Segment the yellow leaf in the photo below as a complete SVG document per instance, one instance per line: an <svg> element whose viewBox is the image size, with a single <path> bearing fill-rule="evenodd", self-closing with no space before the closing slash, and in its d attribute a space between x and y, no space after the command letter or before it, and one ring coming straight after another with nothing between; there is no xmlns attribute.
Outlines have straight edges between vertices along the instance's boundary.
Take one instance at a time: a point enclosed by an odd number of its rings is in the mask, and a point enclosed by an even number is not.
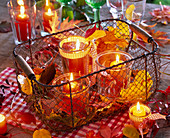
<svg viewBox="0 0 170 138"><path fill-rule="evenodd" d="M126 137L131 138L139 138L139 133L135 127L131 125L126 125L124 129L123 127L123 133Z"/></svg>
<svg viewBox="0 0 170 138"><path fill-rule="evenodd" d="M91 40L100 38L106 36L106 34L104 30L95 30L95 32L87 38L86 37L86 41L91 41Z"/></svg>
<svg viewBox="0 0 170 138"><path fill-rule="evenodd" d="M33 138L51 138L51 135L49 131L45 129L41 129L34 131L33 136Z"/></svg>
<svg viewBox="0 0 170 138"><path fill-rule="evenodd" d="M125 16L128 20L132 20L133 16L133 11L134 13L135 8L134 4L133 4L129 6L126 11Z"/></svg>
<svg viewBox="0 0 170 138"><path fill-rule="evenodd" d="M26 77L22 75L18 75L18 80L21 86L21 89L25 94L30 95L32 94L32 90L31 81ZM36 75L36 79L39 79L40 77L40 75Z"/></svg>

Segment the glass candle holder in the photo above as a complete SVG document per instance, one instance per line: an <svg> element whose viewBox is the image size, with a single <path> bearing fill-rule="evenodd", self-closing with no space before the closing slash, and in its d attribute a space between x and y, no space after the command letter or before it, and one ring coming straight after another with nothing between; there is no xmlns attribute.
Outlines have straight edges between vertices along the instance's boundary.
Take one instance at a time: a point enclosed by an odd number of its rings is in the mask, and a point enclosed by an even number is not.
<svg viewBox="0 0 170 138"><path fill-rule="evenodd" d="M139 104L139 101L137 104L133 105L129 108L129 117L133 125L138 129L138 127L144 120L146 118L150 115L151 115L151 111L149 107L143 104ZM149 126L146 124L144 124L143 127L144 131L143 131L145 135L148 131L149 129Z"/></svg>
<svg viewBox="0 0 170 138"><path fill-rule="evenodd" d="M109 98L115 98L120 95L119 94L121 90L127 88L130 82L130 78L131 70L133 62L128 62L121 65L108 69L105 71L100 72L97 76L97 84L99 88L99 92L103 95ZM111 66L119 64L129 60L133 57L129 54L125 52L121 51L114 51L110 50L112 51L106 51L99 54L98 55L96 59L96 62L97 70L101 70L106 68L107 67L111 67Z"/></svg>
<svg viewBox="0 0 170 138"><path fill-rule="evenodd" d="M62 107L61 107L63 111L67 112L69 115L72 112L80 118L85 117L88 113L89 95L88 91L90 85L89 80L88 78L84 78L79 80L74 80L80 77L80 75L76 73L68 73L61 75L53 80L53 85L57 84L59 85L63 83L68 83L59 87L55 87L56 91L60 94L58 96L60 100L58 101L61 103ZM70 84L70 86L68 82L69 80Z"/></svg>
<svg viewBox="0 0 170 138"><path fill-rule="evenodd" d="M50 32L50 30L52 31L51 25L50 24L50 20L51 22L53 18L54 18L60 21L61 19L61 4L59 2L55 2L51 0L46 0L45 2L43 1L39 1L39 3L37 5L38 13L37 11L38 19L41 29L41 34L43 37L45 33L45 35L49 34L45 32L55 33L54 32Z"/></svg>
<svg viewBox="0 0 170 138"><path fill-rule="evenodd" d="M89 54L91 46L90 42L87 42L85 38L84 37L76 36L71 36L66 39L62 40L59 45L59 51L62 57L62 60L64 73L73 72L78 73L82 75L84 75L88 74L90 69L89 68L90 59Z"/></svg>
<svg viewBox="0 0 170 138"><path fill-rule="evenodd" d="M28 39L32 39L35 38L36 34L35 32L35 28L36 10L36 2L31 0L10 0L7 5L11 21L12 30L13 30L14 41L16 45L28 40Z"/></svg>
<svg viewBox="0 0 170 138"><path fill-rule="evenodd" d="M7 130L7 128L6 117L2 114L0 114L0 134L5 134Z"/></svg>

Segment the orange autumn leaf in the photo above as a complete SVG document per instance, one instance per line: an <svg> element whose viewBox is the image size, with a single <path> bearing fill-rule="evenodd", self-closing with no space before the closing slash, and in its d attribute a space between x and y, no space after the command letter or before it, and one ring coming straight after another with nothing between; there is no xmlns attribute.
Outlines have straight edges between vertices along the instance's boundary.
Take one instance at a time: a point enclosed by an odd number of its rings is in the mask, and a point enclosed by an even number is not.
<svg viewBox="0 0 170 138"><path fill-rule="evenodd" d="M153 29L147 32L154 38L154 39L158 44L158 45L163 47L163 45L169 43L170 42L170 38L169 40L167 32L159 31L161 30L155 31L155 29Z"/></svg>
<svg viewBox="0 0 170 138"><path fill-rule="evenodd" d="M150 20L153 21L161 22L163 24L168 25L169 22L170 24L170 6L168 6L162 5L160 2L160 8L155 8L152 12L148 12L154 17Z"/></svg>
<svg viewBox="0 0 170 138"><path fill-rule="evenodd" d="M103 37L96 40L97 48L97 53L99 53L103 51L110 50L116 50L118 48L124 49L125 48L128 46L128 43L125 39L121 38L117 38L115 35L115 30L111 31L105 31L106 35Z"/></svg>
<svg viewBox="0 0 170 138"><path fill-rule="evenodd" d="M49 21L50 27L52 28L48 28L49 33L54 33L66 30L73 28L74 28L75 25L81 22L81 20L73 20L73 19L70 21L68 21L69 17L68 17L62 22L61 23L56 12L55 13L55 14L53 18L52 17L52 21Z"/></svg>

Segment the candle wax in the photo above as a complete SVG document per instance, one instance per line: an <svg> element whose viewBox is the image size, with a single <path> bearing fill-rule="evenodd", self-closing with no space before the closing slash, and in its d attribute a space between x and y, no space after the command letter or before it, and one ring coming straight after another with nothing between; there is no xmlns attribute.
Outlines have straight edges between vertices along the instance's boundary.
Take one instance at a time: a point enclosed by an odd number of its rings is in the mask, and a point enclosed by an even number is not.
<svg viewBox="0 0 170 138"><path fill-rule="evenodd" d="M16 16L16 20L15 24L16 30L18 41L27 41L28 39L27 35L28 36L29 36L30 39L31 37L31 23L29 19L29 16L28 15L24 13L23 15L19 14Z"/></svg>
<svg viewBox="0 0 170 138"><path fill-rule="evenodd" d="M110 66L116 65L122 63L124 61L120 60L119 61L115 61L111 62ZM120 65L118 66L119 68L123 66L124 65Z"/></svg>
<svg viewBox="0 0 170 138"><path fill-rule="evenodd" d="M2 134L6 133L7 129L6 119L4 115L0 114L0 134Z"/></svg>
<svg viewBox="0 0 170 138"><path fill-rule="evenodd" d="M141 104L139 109L137 109L137 105L135 106L134 107L132 111L134 116L138 116L141 117L146 115L146 113L145 109L143 105L142 106Z"/></svg>

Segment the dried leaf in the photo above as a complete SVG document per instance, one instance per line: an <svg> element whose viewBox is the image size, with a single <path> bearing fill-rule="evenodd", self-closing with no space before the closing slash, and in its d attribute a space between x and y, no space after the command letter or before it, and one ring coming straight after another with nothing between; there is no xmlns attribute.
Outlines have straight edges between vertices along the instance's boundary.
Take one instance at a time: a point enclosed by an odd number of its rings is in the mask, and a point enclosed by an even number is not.
<svg viewBox="0 0 170 138"><path fill-rule="evenodd" d="M130 5L126 10L125 16L128 20L132 20L133 18L133 13L135 9L135 8L134 4Z"/></svg>
<svg viewBox="0 0 170 138"><path fill-rule="evenodd" d="M88 29L85 34L85 38L89 37L90 36L97 30L99 29L97 28L96 27L96 23L93 28Z"/></svg>
<svg viewBox="0 0 170 138"><path fill-rule="evenodd" d="M28 112L24 112L20 111L22 112L11 112L11 117L12 117L14 121L16 121L20 123L31 124L32 122L35 126L36 124L36 119L34 115Z"/></svg>
<svg viewBox="0 0 170 138"><path fill-rule="evenodd" d="M131 125L126 125L123 129L123 133L126 137L131 138L139 138L139 133L135 127Z"/></svg>
<svg viewBox="0 0 170 138"><path fill-rule="evenodd" d="M99 129L99 131L102 137L105 138L111 138L111 134L112 132L110 128L111 127L109 127L106 125L102 124Z"/></svg>
<svg viewBox="0 0 170 138"><path fill-rule="evenodd" d="M45 129L41 129L34 131L33 136L33 138L51 138L52 137L49 131Z"/></svg>
<svg viewBox="0 0 170 138"><path fill-rule="evenodd" d="M135 101L136 99L140 99L145 101L146 100L146 91L145 93L146 84L145 79L146 81L145 74L145 70L140 70L135 77L134 81L131 83L130 84L128 88L126 89L122 89L120 93L122 99L129 101ZM150 91L152 84L153 86L153 82L149 73L147 71L147 87L148 93L147 91L148 95L147 95L148 97L147 98L150 97L151 93L148 92Z"/></svg>
<svg viewBox="0 0 170 138"><path fill-rule="evenodd" d="M162 5L160 2L160 8L155 8L152 12L148 12L154 17L150 20L152 21L156 21L166 25L168 25L169 22L170 24L170 6L168 6Z"/></svg>
<svg viewBox="0 0 170 138"><path fill-rule="evenodd" d="M48 84L54 79L56 72L55 68L55 64L51 63L53 64L51 64L44 69L46 70L43 71L39 80L41 83Z"/></svg>
<svg viewBox="0 0 170 138"><path fill-rule="evenodd" d="M69 17L68 17L62 22L60 22L60 21L56 12L55 11L55 15L52 19L52 21L49 21L50 27L52 27L47 30L51 33L61 32L59 31L67 30L73 28L75 24L77 24L81 22L81 20L75 20L74 22L73 18L70 22L68 21Z"/></svg>
<svg viewBox="0 0 170 138"><path fill-rule="evenodd" d="M0 24L0 33L4 33L11 32L12 31L11 24L10 23L6 21L2 21Z"/></svg>

